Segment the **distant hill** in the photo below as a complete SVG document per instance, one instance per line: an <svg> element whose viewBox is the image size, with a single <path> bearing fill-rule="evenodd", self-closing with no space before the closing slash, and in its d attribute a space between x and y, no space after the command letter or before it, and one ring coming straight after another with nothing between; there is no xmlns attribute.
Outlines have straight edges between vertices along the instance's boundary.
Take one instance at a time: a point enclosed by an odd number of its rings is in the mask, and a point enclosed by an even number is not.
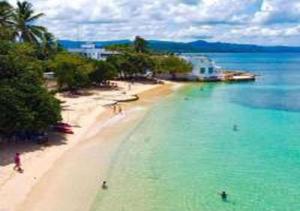
<svg viewBox="0 0 300 211"><path fill-rule="evenodd" d="M58 42L62 47L67 49L71 48L80 48L81 45L87 43L87 41L81 41L63 40L59 40ZM103 47L115 44L126 44L132 42L129 40L115 40L111 41L95 41L91 43L93 43L98 47Z"/></svg>
<svg viewBox="0 0 300 211"><path fill-rule="evenodd" d="M267 52L271 53L288 52L300 52L300 47L278 46L265 46L242 44L237 44L217 42L208 42L201 40L186 43L182 42L163 41L155 40L149 40L149 45L151 49L162 52L188 53L214 52ZM93 42L99 47L103 47L108 46L114 44L127 44L133 42L129 40L115 40L113 41L97 41ZM87 42L84 41L59 40L59 43L65 48L78 48L82 44Z"/></svg>

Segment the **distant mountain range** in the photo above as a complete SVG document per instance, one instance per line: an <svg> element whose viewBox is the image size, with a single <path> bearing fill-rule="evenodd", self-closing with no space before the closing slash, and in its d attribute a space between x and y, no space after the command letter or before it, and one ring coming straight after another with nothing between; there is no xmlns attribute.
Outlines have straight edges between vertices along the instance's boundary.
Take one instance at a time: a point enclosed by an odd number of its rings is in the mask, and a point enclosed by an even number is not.
<svg viewBox="0 0 300 211"><path fill-rule="evenodd" d="M264 46L244 44L239 44L216 42L209 42L201 40L186 43L184 42L161 41L157 40L148 40L150 48L157 51L164 52L187 53L215 52L265 52L271 53L288 52L300 52L300 47L280 46ZM115 44L128 44L133 42L129 40L115 40L113 41L97 41L93 42L98 47L103 47ZM84 41L59 40L59 43L65 48L79 48L82 44L87 43Z"/></svg>

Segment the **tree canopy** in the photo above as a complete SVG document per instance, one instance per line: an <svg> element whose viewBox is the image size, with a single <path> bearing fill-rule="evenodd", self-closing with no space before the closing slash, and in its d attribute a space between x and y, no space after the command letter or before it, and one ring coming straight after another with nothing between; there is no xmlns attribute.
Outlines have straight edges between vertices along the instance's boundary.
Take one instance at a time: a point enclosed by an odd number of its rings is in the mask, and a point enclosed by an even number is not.
<svg viewBox="0 0 300 211"><path fill-rule="evenodd" d="M0 53L0 112L0 134L11 135L17 133L31 132L44 131L48 129L49 125L54 124L61 119L61 109L59 101L44 88L42 76L43 67L40 61L35 56L35 49L31 46L27 44L2 44L0 46L5 47Z"/></svg>
<svg viewBox="0 0 300 211"><path fill-rule="evenodd" d="M157 73L168 73L172 74L181 73L186 73L191 71L192 69L192 65L185 60L179 57L172 55L165 55L167 56L163 56L155 57L154 62L155 60L155 69Z"/></svg>
<svg viewBox="0 0 300 211"><path fill-rule="evenodd" d="M118 73L116 67L113 65L107 62L103 61L95 61L94 64L94 69L89 75L91 82L96 83L94 84L99 84L106 81L114 78L117 77Z"/></svg>
<svg viewBox="0 0 300 211"><path fill-rule="evenodd" d="M77 55L73 55L68 53L62 52L63 53L58 53L53 59L50 64L50 69L51 69L55 72L59 89L76 90L85 87L90 84L89 75L93 70L94 68L93 64L86 59Z"/></svg>

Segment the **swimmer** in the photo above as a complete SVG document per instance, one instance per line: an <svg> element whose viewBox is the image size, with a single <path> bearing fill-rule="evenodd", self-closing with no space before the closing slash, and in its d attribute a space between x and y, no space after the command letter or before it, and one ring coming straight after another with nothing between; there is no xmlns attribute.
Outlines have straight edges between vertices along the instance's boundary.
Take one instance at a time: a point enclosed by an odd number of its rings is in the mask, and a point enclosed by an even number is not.
<svg viewBox="0 0 300 211"><path fill-rule="evenodd" d="M238 126L237 125L233 125L233 131L238 131Z"/></svg>

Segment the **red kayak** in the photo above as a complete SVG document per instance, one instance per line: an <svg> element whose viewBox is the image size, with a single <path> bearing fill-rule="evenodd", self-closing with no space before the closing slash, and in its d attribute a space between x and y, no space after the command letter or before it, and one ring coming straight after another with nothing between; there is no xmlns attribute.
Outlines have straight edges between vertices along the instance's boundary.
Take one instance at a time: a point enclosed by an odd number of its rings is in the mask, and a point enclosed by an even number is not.
<svg viewBox="0 0 300 211"><path fill-rule="evenodd" d="M74 133L71 129L71 128L63 126L56 126L54 127L55 131L68 134L74 134Z"/></svg>

